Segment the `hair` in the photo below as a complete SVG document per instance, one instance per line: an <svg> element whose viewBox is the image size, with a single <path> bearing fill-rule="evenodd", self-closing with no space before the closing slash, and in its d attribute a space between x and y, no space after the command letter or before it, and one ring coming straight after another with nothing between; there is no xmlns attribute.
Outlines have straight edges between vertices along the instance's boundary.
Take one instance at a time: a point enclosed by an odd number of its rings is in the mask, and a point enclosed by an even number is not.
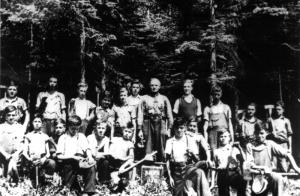
<svg viewBox="0 0 300 196"><path fill-rule="evenodd" d="M64 119L60 118L58 119L56 119L54 123L55 127L59 124L64 124L62 125L66 126L66 123Z"/></svg>
<svg viewBox="0 0 300 196"><path fill-rule="evenodd" d="M285 105L283 101L280 100L275 103L275 107L279 106L283 108L284 110L285 106Z"/></svg>
<svg viewBox="0 0 300 196"><path fill-rule="evenodd" d="M215 93L222 93L222 88L219 86L215 86L211 88L211 92L210 93L211 95Z"/></svg>
<svg viewBox="0 0 300 196"><path fill-rule="evenodd" d="M33 120L37 118L40 118L43 123L44 119L43 115L39 113L35 113L33 119Z"/></svg>
<svg viewBox="0 0 300 196"><path fill-rule="evenodd" d="M186 121L182 118L177 118L174 122L174 123L173 127L176 129L181 126L186 126Z"/></svg>
<svg viewBox="0 0 300 196"><path fill-rule="evenodd" d="M11 79L7 85L7 89L11 86L15 86L18 90L18 85L16 81L12 80Z"/></svg>
<svg viewBox="0 0 300 196"><path fill-rule="evenodd" d="M134 79L131 84L132 87L134 85L132 84L137 84L141 87L142 84L141 83L139 79Z"/></svg>
<svg viewBox="0 0 300 196"><path fill-rule="evenodd" d="M248 104L248 106L252 106L256 108L254 109L257 109L257 107L256 103L252 102Z"/></svg>
<svg viewBox="0 0 300 196"><path fill-rule="evenodd" d="M199 122L195 119L197 118L191 118L187 121L187 125L192 124L190 123L196 122L198 127L199 127Z"/></svg>
<svg viewBox="0 0 300 196"><path fill-rule="evenodd" d="M48 82L50 79L51 78L56 78L58 81L58 76L57 76L53 74L48 77Z"/></svg>
<svg viewBox="0 0 300 196"><path fill-rule="evenodd" d="M126 128L129 129L133 129L134 127L134 126L132 122L128 122L126 125Z"/></svg>
<svg viewBox="0 0 300 196"><path fill-rule="evenodd" d="M266 124L262 123L256 123L254 126L254 134L257 135L258 135L261 130L265 130L268 134L268 131L266 127Z"/></svg>
<svg viewBox="0 0 300 196"><path fill-rule="evenodd" d="M11 105L9 106L7 106L4 110L3 116L6 117L7 114L14 111L17 111L17 108L15 106Z"/></svg>
<svg viewBox="0 0 300 196"><path fill-rule="evenodd" d="M125 86L121 86L123 87L120 87L119 92L120 95L121 93L126 91L128 94L128 90Z"/></svg>
<svg viewBox="0 0 300 196"><path fill-rule="evenodd" d="M191 79L185 79L183 82L183 86L185 83L190 83L193 87L194 81Z"/></svg>
<svg viewBox="0 0 300 196"><path fill-rule="evenodd" d="M82 121L80 117L76 115L73 115L69 117L67 121L69 127L70 126L80 126L82 122Z"/></svg>
<svg viewBox="0 0 300 196"><path fill-rule="evenodd" d="M151 79L150 77L149 85L153 80L157 80L158 81L160 86L161 86L161 82L158 78L154 77L152 77Z"/></svg>

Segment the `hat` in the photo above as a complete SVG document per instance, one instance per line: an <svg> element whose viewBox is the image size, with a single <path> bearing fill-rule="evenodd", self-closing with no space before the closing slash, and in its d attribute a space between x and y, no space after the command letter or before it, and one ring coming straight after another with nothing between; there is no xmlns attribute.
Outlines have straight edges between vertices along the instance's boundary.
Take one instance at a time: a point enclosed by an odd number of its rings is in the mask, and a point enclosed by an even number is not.
<svg viewBox="0 0 300 196"><path fill-rule="evenodd" d="M266 190L268 183L268 182L265 177L264 175L256 175L253 179L252 187L252 191L256 194L260 194L264 192Z"/></svg>
<svg viewBox="0 0 300 196"><path fill-rule="evenodd" d="M81 159L79 162L79 167L84 169L93 167L96 163L96 161L94 160L90 162L88 159Z"/></svg>

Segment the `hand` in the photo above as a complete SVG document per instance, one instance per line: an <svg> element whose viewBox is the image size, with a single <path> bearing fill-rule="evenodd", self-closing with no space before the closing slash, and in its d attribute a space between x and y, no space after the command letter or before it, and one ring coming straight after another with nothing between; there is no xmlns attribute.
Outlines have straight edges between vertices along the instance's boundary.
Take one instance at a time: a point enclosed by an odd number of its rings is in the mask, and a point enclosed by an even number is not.
<svg viewBox="0 0 300 196"><path fill-rule="evenodd" d="M41 164L44 164L47 159L45 155L44 157L40 159Z"/></svg>
<svg viewBox="0 0 300 196"><path fill-rule="evenodd" d="M144 135L142 130L139 130L138 135L138 136L141 140L144 139Z"/></svg>
<svg viewBox="0 0 300 196"><path fill-rule="evenodd" d="M135 136L133 136L131 141L132 141L134 145L136 143L136 139Z"/></svg>
<svg viewBox="0 0 300 196"><path fill-rule="evenodd" d="M170 137L171 135L171 129L169 129L171 128L167 129L167 136Z"/></svg>
<svg viewBox="0 0 300 196"><path fill-rule="evenodd" d="M94 161L93 157L89 156L87 158L89 164L92 164Z"/></svg>
<svg viewBox="0 0 300 196"><path fill-rule="evenodd" d="M79 156L73 156L72 158L78 161L83 160L81 159L85 159L83 157Z"/></svg>
<svg viewBox="0 0 300 196"><path fill-rule="evenodd" d="M41 164L41 159L37 159L33 161L32 162L34 166L37 166Z"/></svg>
<svg viewBox="0 0 300 196"><path fill-rule="evenodd" d="M175 184L173 178L171 176L169 179L169 183L172 188L174 188Z"/></svg>
<svg viewBox="0 0 300 196"><path fill-rule="evenodd" d="M210 168L214 168L215 166L214 162L213 162L210 160L205 161L207 162L207 166Z"/></svg>
<svg viewBox="0 0 300 196"><path fill-rule="evenodd" d="M193 188L191 187L189 187L187 191L186 190L187 196L197 196L197 194Z"/></svg>

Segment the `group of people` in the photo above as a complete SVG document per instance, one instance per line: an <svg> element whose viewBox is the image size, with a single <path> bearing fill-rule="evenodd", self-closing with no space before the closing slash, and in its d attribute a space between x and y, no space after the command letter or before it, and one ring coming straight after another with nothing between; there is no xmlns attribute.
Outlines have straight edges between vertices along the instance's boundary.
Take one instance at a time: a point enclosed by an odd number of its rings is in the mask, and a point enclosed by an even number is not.
<svg viewBox="0 0 300 196"><path fill-rule="evenodd" d="M183 80L183 95L176 100L173 109L168 98L160 93L161 83L158 78L151 78L149 84L150 93L146 95L140 95L142 85L139 80L134 80L129 87L120 87L117 99L113 104L111 93L104 92L100 100L100 105L96 105L86 98L88 84L82 80L77 87L78 96L72 99L66 104L65 95L57 90L58 78L51 75L45 91L38 94L36 102L36 113L31 116L31 126L29 126L30 118L26 102L21 98L17 96L18 87L13 81L8 85L5 97L0 100L0 110L4 121L0 126L0 162L4 176L15 182L19 182L19 176L28 175L35 184L45 182L47 177L51 178L55 172L62 176L62 183L66 189L78 188L77 175L82 175L84 184L82 192L86 195L94 195L96 183L104 184L114 182L117 186L117 191L121 191L131 177L131 172L126 168L134 166L135 160L140 160L146 155L156 151L155 155L147 157L148 161L166 165L166 175L173 190L174 195L197 195L210 196L215 175L220 195L229 195L229 186L237 189L238 195L265 194L265 190L257 191L255 186L257 179L262 179L265 175L274 196L282 196L283 186L282 177L276 172L288 172L292 168L296 173L300 172L291 154L291 139L292 131L289 119L284 116L284 103L276 102L274 114L263 122L255 116L256 106L253 102L248 105L245 113L236 125L232 124L232 115L230 107L221 101L222 89L218 86L212 87L210 95L211 101L209 106L205 107L202 114L201 102L192 94L193 86L193 81L189 79ZM249 177L248 173L259 176L260 178Z"/></svg>

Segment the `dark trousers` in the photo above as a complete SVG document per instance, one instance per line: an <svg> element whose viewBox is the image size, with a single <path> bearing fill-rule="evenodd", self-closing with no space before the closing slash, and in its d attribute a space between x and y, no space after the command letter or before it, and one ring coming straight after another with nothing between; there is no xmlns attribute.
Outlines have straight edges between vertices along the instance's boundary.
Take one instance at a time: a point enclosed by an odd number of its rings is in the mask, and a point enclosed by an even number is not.
<svg viewBox="0 0 300 196"><path fill-rule="evenodd" d="M55 119L45 119L44 121L43 128L42 128L44 133L46 133L49 137L53 137L53 136L55 132L55 127L54 122L55 124Z"/></svg>
<svg viewBox="0 0 300 196"><path fill-rule="evenodd" d="M79 168L79 162L73 159L62 160L62 167L63 183L66 187L70 188L73 187L73 183L77 180L77 175L81 175L83 176L84 188L84 192L90 193L94 193L95 191L95 178L96 174L95 167L88 168L84 169L83 168Z"/></svg>
<svg viewBox="0 0 300 196"><path fill-rule="evenodd" d="M45 175L43 174L53 175L55 171L56 167L56 163L55 161L51 159L47 159L42 165L38 166L38 174L36 174L36 167L30 163L28 161L27 164L29 164L29 173L30 179L34 182L33 185L36 185L36 175L38 175L38 179L41 184L45 183Z"/></svg>
<svg viewBox="0 0 300 196"><path fill-rule="evenodd" d="M233 171L221 170L223 171L218 171L218 177L217 181L219 193L219 195L224 196L230 196L230 191L229 187L232 187L236 189L237 191L237 196L249 196L250 194L250 193L247 186L247 181L244 180L242 175L240 175L237 171Z"/></svg>

